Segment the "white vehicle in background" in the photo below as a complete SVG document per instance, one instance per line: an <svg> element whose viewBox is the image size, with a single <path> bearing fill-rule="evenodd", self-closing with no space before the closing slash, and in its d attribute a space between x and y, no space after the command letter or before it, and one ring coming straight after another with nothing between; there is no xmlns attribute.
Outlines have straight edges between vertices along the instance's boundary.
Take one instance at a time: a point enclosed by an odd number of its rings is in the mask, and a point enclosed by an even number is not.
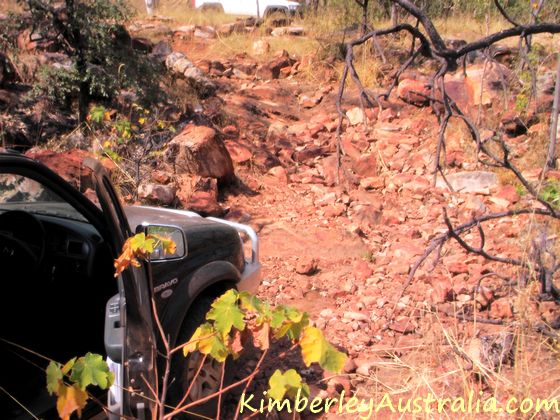
<svg viewBox="0 0 560 420"><path fill-rule="evenodd" d="M251 16L261 18L266 18L276 14L281 13L288 17L292 17L297 14L301 14L303 7L301 3L297 1L285 0L192 0L194 8L205 9L213 9L222 11L228 14Z"/></svg>

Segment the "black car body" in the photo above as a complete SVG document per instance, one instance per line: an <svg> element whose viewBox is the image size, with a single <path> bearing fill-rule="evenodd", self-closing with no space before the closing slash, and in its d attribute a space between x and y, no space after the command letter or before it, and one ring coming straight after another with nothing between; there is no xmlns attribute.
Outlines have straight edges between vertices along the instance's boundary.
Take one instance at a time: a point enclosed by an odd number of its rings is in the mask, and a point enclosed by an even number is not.
<svg viewBox="0 0 560 420"><path fill-rule="evenodd" d="M255 292L260 280L257 236L250 227L222 220L202 217L187 211L146 207L122 207L111 183L98 161L89 160L97 203L93 202L63 179L40 163L17 153L0 152L0 260L3 291L1 295L2 329L0 336L0 356L7 366L0 382L0 418L29 418L26 408L44 419L53 413L53 398L44 395L44 356L62 362L89 351L104 352L117 380L109 392L109 408L117 418L120 414L147 419L153 408L149 398L149 386L157 383L157 344L159 339L150 300L155 298L158 316L173 346L188 320L189 310L200 296L216 296L230 288ZM176 255L167 256L155 255L150 267L126 269L116 281L113 276L113 261L119 255L125 240L131 233L161 228L172 233L179 247ZM147 269L153 272L153 288L148 285ZM244 246L241 236L248 238L250 246Z"/></svg>

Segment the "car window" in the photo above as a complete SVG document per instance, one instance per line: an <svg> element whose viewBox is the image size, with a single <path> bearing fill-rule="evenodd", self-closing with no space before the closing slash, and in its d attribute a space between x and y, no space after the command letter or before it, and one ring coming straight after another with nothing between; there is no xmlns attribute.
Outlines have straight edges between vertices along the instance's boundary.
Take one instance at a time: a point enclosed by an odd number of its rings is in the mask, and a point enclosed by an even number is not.
<svg viewBox="0 0 560 420"><path fill-rule="evenodd" d="M0 173L0 211L5 210L23 210L31 213L51 215L85 221L85 218L69 204L62 199L55 193L40 183L27 177L19 175L6 173Z"/></svg>

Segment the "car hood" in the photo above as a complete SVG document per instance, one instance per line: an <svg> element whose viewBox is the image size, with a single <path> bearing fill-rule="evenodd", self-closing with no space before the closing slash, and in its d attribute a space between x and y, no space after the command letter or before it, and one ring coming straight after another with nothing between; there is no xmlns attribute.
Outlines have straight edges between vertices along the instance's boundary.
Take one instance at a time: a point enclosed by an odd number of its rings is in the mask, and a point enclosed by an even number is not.
<svg viewBox="0 0 560 420"><path fill-rule="evenodd" d="M184 229L191 227L205 225L216 225L216 222L206 219L193 212L175 209L161 208L146 206L128 206L124 208L130 227L134 232L137 226L142 224L163 225L167 225L180 227Z"/></svg>

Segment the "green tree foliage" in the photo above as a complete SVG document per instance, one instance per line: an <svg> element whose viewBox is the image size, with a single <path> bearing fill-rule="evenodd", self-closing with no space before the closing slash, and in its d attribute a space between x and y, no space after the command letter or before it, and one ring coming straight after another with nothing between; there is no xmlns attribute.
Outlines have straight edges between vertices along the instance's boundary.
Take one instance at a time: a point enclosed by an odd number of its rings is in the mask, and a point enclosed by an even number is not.
<svg viewBox="0 0 560 420"><path fill-rule="evenodd" d="M74 99L78 99L79 121L84 121L87 115L88 106L92 98L114 99L118 91L122 89L132 90L144 99L152 98L157 92L157 81L158 71L146 56L133 50L130 37L122 24L131 16L131 12L123 0L65 0L61 3L50 0L21 0L23 6L29 10L34 30L44 39L54 43L72 59L71 68L61 67L44 71L34 91L62 105L67 105Z"/></svg>

